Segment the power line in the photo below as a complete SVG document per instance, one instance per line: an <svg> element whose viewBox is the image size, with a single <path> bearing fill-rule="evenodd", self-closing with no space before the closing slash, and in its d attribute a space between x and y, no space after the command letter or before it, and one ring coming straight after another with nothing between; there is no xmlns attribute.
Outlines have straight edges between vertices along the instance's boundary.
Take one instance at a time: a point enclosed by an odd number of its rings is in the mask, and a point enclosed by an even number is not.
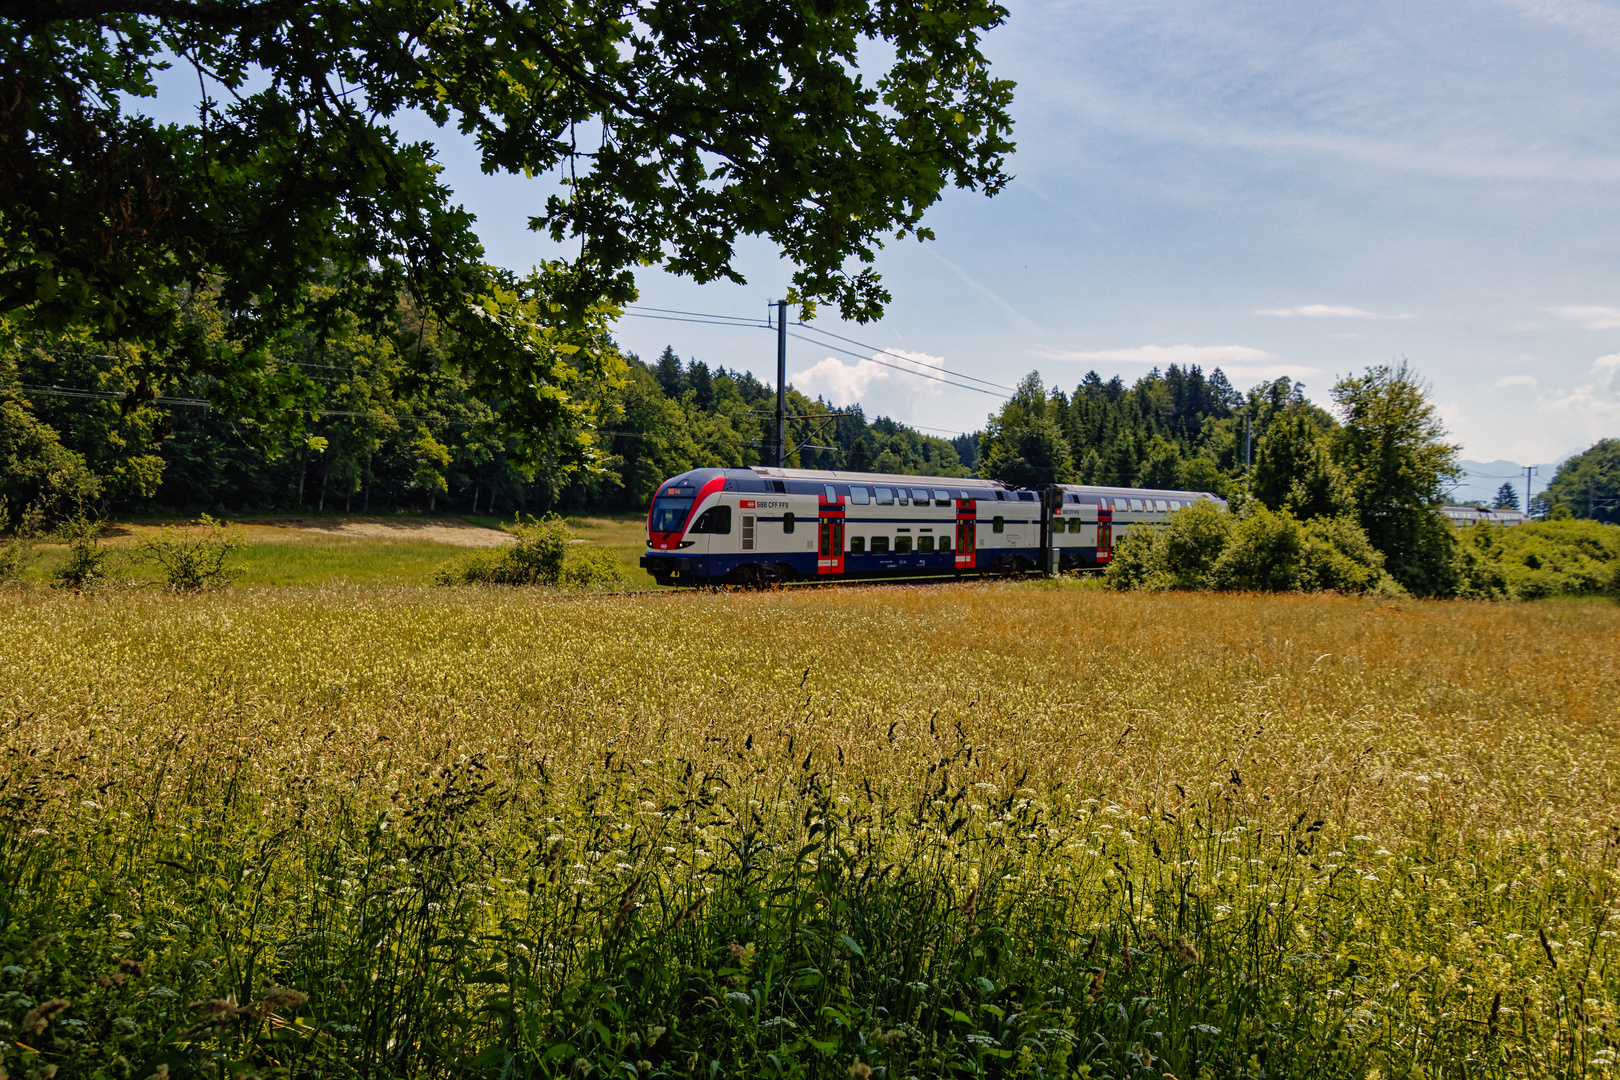
<svg viewBox="0 0 1620 1080"><path fill-rule="evenodd" d="M749 317L697 312L629 304L624 314L634 317L664 321L686 322L705 325L776 329ZM942 378L931 371L919 371L878 360L795 334L791 334L800 340L899 371L966 389L988 392L976 386L967 386ZM923 368L931 367L891 349L878 347L828 331L801 321L795 321L791 325ZM1015 393L1016 388L941 367L937 370L943 374ZM1006 398L1008 394L993 395Z"/></svg>
<svg viewBox="0 0 1620 1080"><path fill-rule="evenodd" d="M826 344L796 333L789 333L789 336L836 352L840 352L858 359L914 376L1003 399L1007 399L1010 395L957 382L938 376L888 363L850 350Z"/></svg>
<svg viewBox="0 0 1620 1080"><path fill-rule="evenodd" d="M801 322L796 322L792 325L799 326L816 333L866 349L894 357L919 366L927 366L896 351L885 348L880 348ZM1016 392L1016 388L1007 386L955 371L948 371L942 367L940 370L956 377L980 383L1000 389Z"/></svg>

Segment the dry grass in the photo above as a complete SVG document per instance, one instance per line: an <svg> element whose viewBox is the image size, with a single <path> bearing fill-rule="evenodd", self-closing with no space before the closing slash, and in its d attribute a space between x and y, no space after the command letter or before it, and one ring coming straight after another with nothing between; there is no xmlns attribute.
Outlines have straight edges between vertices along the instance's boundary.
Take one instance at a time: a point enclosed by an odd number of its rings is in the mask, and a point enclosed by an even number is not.
<svg viewBox="0 0 1620 1080"><path fill-rule="evenodd" d="M1184 935L1207 966L1233 920L1280 935L1223 1001L1267 970L1275 985L1309 970L1316 1006L1289 997L1287 1016L1315 1015L1315 1058L1265 1065L1264 1034L1217 1051L1204 1029L1234 1033L1247 1021L1205 1010L1146 1050L1146 1061L1218 1075L1291 1075L1308 1067L1340 1075L1610 1075L1619 973L1612 966L1620 808L1620 606L1400 603L1320 597L1110 594L1087 588L989 585L576 598L501 590L259 589L212 597L7 595L0 603L0 712L15 827L45 828L57 872L81 874L116 833L131 890L157 889L161 858L190 866L211 843L252 847L287 829L347 844L471 761L506 809L477 826L491 911L533 910L549 871L560 906L604 910L603 942L611 940L644 880L673 896L733 869L722 849L752 827L788 860L813 820L849 822L865 806L870 857L892 867L938 858L936 889L955 890L939 919L973 934L989 904L991 849L1009 827L1029 842L1005 876L1003 927L1024 926L1035 897L1073 889L1055 935L1118 950L1107 979L1141 980L1151 954L1166 963L1156 989L1118 998L1146 1027L1101 1039L1091 1075L1129 1075L1165 995L1192 994L1158 946ZM985 1074L1081 1075L1023 1048L1006 1060L974 1058ZM300 883L291 881L274 931L256 933L266 960L298 933ZM891 1077L955 1071L935 1049L894 1047ZM633 1047L571 1035L568 1054L605 1071ZM58 922L89 918L100 902L53 892ZM670 1075L712 1074L685 1050L649 1063ZM11 922L47 930L52 913L14 901ZM1084 1029L1098 982L1084 1009L1070 992L1068 1024ZM673 914L645 940L668 941Z"/></svg>

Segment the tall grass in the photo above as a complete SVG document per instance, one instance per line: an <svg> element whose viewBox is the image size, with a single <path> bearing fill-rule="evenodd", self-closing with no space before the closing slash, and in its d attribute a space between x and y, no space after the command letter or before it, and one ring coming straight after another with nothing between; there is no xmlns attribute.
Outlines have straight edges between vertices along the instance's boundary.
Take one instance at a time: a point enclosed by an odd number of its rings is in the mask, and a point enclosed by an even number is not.
<svg viewBox="0 0 1620 1080"><path fill-rule="evenodd" d="M1617 631L1614 607L1379 606L1345 599L1155 596L996 586L579 599L452 590L247 591L220 597L18 595L0 599L2 774L0 778L0 1013L10 1075L203 1076L933 1076L1612 1076L1615 1034Z"/></svg>

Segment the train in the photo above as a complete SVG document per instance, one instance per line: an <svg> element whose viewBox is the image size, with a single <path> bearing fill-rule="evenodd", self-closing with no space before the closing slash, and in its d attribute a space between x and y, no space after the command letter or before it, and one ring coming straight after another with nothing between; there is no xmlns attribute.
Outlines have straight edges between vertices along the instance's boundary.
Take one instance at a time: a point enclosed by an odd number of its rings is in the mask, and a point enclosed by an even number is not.
<svg viewBox="0 0 1620 1080"><path fill-rule="evenodd" d="M1055 484L1035 488L1011 487L995 480L762 467L694 469L664 481L656 490L647 516L647 548L639 563L661 586L764 585L789 582L1068 572L1107 567L1115 544L1133 529L1160 526L1171 513L1201 499L1226 507L1225 501L1208 492Z"/></svg>

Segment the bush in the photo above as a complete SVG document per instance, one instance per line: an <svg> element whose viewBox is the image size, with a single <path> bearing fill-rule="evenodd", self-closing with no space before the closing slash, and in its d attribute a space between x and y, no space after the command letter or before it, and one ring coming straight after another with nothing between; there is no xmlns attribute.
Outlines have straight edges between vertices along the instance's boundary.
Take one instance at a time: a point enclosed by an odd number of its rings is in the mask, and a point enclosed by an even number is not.
<svg viewBox="0 0 1620 1080"><path fill-rule="evenodd" d="M91 517L81 508L58 528L58 534L69 546L69 560L52 575L52 587L83 591L90 590L104 583L106 579L108 552L98 545L105 526L103 519Z"/></svg>
<svg viewBox="0 0 1620 1080"><path fill-rule="evenodd" d="M44 514L41 505L36 502L23 511L10 537L0 544L0 584L20 580L28 564L32 560L34 546L43 530ZM9 504L5 496L0 495L0 529L10 524Z"/></svg>
<svg viewBox="0 0 1620 1080"><path fill-rule="evenodd" d="M1236 523L1229 541L1211 568L1208 577L1210 587L1222 590L1277 591L1299 591L1303 586L1302 561L1305 539L1302 525L1287 511L1272 511L1256 504L1251 513Z"/></svg>
<svg viewBox="0 0 1620 1080"><path fill-rule="evenodd" d="M1401 592L1383 569L1383 558L1352 518L1317 518L1303 524L1285 510L1273 512L1254 502L1243 515L1236 515L1204 500L1171 514L1162 530L1135 530L1120 541L1104 580L1107 586L1116 589L1202 589L1277 591Z"/></svg>
<svg viewBox="0 0 1620 1080"><path fill-rule="evenodd" d="M567 549L560 584L576 587L622 584L628 580L616 552L584 543L574 543Z"/></svg>
<svg viewBox="0 0 1620 1080"><path fill-rule="evenodd" d="M518 542L505 548L478 552L442 569L435 577L440 584L556 585L579 586L619 583L627 580L622 568L612 552L578 542L563 519L553 516L542 519L530 518L505 528Z"/></svg>
<svg viewBox="0 0 1620 1080"><path fill-rule="evenodd" d="M1458 594L1475 598L1528 600L1564 596L1620 595L1620 527L1584 520L1555 520L1508 527L1479 523L1460 536L1456 558L1457 573L1461 581Z"/></svg>
<svg viewBox="0 0 1620 1080"><path fill-rule="evenodd" d="M228 587L246 571L228 564L230 558L246 544L239 533L223 523L205 514L194 523L203 534L184 535L171 527L165 527L158 536L143 541L135 548L136 556L159 564L165 572L168 588L175 592L199 592Z"/></svg>

